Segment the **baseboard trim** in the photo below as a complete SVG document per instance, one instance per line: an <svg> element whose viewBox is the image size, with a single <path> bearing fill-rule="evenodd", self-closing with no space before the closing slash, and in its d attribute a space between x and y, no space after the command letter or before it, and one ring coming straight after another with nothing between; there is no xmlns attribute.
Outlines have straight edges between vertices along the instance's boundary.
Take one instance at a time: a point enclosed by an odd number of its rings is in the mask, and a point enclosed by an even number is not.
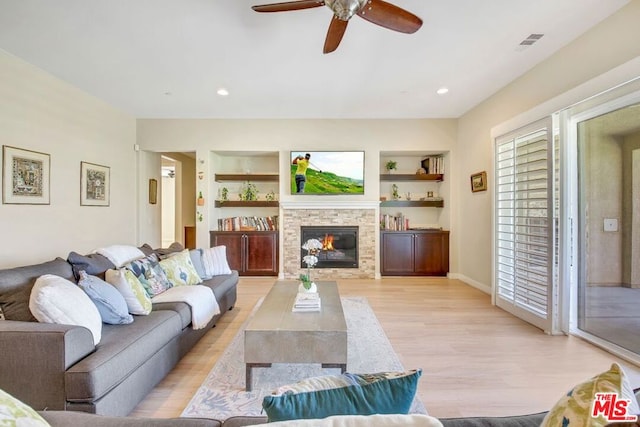
<svg viewBox="0 0 640 427"><path fill-rule="evenodd" d="M477 281L466 276L461 274L449 274L449 278L459 280L489 295L493 294L491 286Z"/></svg>

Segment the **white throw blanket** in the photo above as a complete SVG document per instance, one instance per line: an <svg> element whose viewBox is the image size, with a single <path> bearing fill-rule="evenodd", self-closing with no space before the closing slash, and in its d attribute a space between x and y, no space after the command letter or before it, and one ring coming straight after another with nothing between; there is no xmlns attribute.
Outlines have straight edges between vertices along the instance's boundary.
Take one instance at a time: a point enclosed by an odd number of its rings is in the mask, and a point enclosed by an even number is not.
<svg viewBox="0 0 640 427"><path fill-rule="evenodd" d="M204 328L213 317L221 312L213 292L209 287L201 285L194 285L192 286L175 286L160 294L152 298L152 303L169 302L185 302L191 307L192 319L192 329L199 329Z"/></svg>
<svg viewBox="0 0 640 427"><path fill-rule="evenodd" d="M291 426L302 427L402 427L442 427L442 423L437 419L427 415L411 414L407 415L393 414L376 414L367 416L355 415L332 416L322 419L311 419L284 421L265 424L261 424L254 426L287 427Z"/></svg>

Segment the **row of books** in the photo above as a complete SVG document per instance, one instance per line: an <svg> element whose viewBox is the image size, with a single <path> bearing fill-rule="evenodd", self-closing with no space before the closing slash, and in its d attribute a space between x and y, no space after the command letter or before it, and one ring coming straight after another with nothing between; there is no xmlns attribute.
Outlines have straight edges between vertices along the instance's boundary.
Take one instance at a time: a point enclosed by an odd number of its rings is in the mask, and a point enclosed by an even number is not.
<svg viewBox="0 0 640 427"><path fill-rule="evenodd" d="M430 156L422 160L421 165L425 170L427 174L444 174L444 158L441 156Z"/></svg>
<svg viewBox="0 0 640 427"><path fill-rule="evenodd" d="M278 216L258 217L249 217L245 216L222 218L218 219L218 231L236 231L245 230L268 231L274 231L278 229Z"/></svg>
<svg viewBox="0 0 640 427"><path fill-rule="evenodd" d="M382 230L401 231L409 229L409 220L401 213L395 216L387 214L380 215L380 227Z"/></svg>
<svg viewBox="0 0 640 427"><path fill-rule="evenodd" d="M321 301L320 297L318 293L298 293L295 300L292 308L292 312L317 312L321 311Z"/></svg>

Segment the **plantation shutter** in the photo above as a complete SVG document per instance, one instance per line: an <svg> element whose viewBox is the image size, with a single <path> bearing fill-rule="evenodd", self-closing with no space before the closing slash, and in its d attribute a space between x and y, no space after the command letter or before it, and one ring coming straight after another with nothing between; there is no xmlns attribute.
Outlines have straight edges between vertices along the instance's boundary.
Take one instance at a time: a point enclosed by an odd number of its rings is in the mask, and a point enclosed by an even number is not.
<svg viewBox="0 0 640 427"><path fill-rule="evenodd" d="M495 264L494 285L495 301L498 306L546 331L552 331L552 319L555 246L554 242L555 230L553 223L554 168L550 119L509 134L496 138L495 151L496 178L495 219Z"/></svg>

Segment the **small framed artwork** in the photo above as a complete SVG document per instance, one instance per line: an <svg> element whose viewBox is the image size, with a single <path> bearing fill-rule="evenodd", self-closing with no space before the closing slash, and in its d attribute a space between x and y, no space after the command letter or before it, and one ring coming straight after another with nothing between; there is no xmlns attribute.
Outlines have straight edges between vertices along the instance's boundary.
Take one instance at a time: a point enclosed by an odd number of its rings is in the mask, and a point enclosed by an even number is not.
<svg viewBox="0 0 640 427"><path fill-rule="evenodd" d="M9 146L3 146L3 204L42 204L46 205L50 204L50 155L43 153L27 150Z"/></svg>
<svg viewBox="0 0 640 427"><path fill-rule="evenodd" d="M81 162L80 197L80 202L81 206L109 206L110 202L110 169L109 167L86 162Z"/></svg>
<svg viewBox="0 0 640 427"><path fill-rule="evenodd" d="M152 204L157 204L157 193L158 183L156 179L149 179L149 203Z"/></svg>
<svg viewBox="0 0 640 427"><path fill-rule="evenodd" d="M487 191L487 175L485 171L474 174L472 174L470 178L472 192Z"/></svg>

